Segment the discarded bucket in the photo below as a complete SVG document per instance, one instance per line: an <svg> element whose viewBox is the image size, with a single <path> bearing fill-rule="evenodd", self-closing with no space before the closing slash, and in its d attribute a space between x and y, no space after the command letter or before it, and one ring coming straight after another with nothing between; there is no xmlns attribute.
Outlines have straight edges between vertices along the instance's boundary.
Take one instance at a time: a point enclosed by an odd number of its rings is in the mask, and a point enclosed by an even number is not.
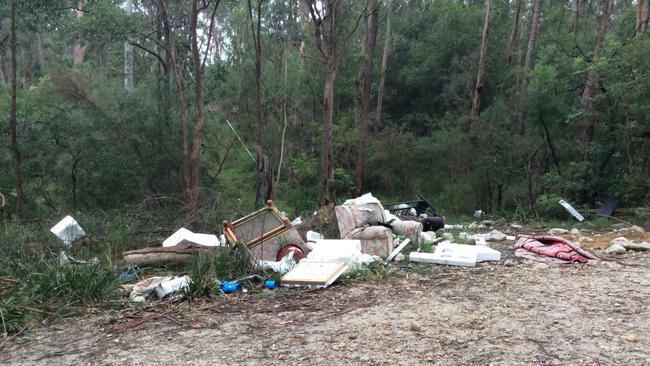
<svg viewBox="0 0 650 366"><path fill-rule="evenodd" d="M276 256L276 261L279 261L292 251L294 253L293 258L297 261L299 261L305 257L305 255L303 251L299 246L291 244L289 244L279 250Z"/></svg>
<svg viewBox="0 0 650 366"><path fill-rule="evenodd" d="M237 282L235 282L223 281L220 286L221 291L226 294L232 293L236 292L242 288L241 284Z"/></svg>
<svg viewBox="0 0 650 366"><path fill-rule="evenodd" d="M264 284L267 289L276 289L278 286L278 284L276 280L266 280Z"/></svg>

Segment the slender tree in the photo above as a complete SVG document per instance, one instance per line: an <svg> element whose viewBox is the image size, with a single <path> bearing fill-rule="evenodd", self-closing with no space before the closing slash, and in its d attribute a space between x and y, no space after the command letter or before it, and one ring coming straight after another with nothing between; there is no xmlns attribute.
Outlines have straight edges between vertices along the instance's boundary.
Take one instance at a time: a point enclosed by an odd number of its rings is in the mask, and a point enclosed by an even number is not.
<svg viewBox="0 0 650 366"><path fill-rule="evenodd" d="M649 10L650 8L650 0L637 0L636 25L636 35L638 36L645 30L646 26L646 15L644 11L644 5L647 1Z"/></svg>
<svg viewBox="0 0 650 366"><path fill-rule="evenodd" d="M17 67L16 58L17 47L16 16L17 7L16 0L12 0L11 5L11 21L10 38L11 58L10 62L11 66L10 74L11 82L11 95L10 118L11 140L11 149L13 153L14 163L16 202L16 215L19 219L23 217L23 211L24 195L22 183L21 168L21 155L19 149L17 134L17 78L16 71Z"/></svg>
<svg viewBox="0 0 650 366"><path fill-rule="evenodd" d="M125 89L129 92L133 92L134 82L134 77L133 73L134 61L133 46L129 36L127 36L127 40L125 40L124 45L124 83ZM132 14L133 6L132 0L126 0L124 4L124 8L129 16Z"/></svg>
<svg viewBox="0 0 650 366"><path fill-rule="evenodd" d="M381 115L383 104L383 98L385 86L385 82L389 52L390 48L391 28L391 23L393 3L392 0L388 1L387 9L386 26L383 50L379 84L377 94L377 103L376 108L375 123L374 125L375 129L379 128L381 120Z"/></svg>
<svg viewBox="0 0 650 366"><path fill-rule="evenodd" d="M479 114L480 103L483 87L485 75L485 65L488 47L489 35L493 12L493 0L487 0L486 9L486 13L482 37L482 41L479 58L479 64L471 111L471 115L472 125L477 118L478 118Z"/></svg>
<svg viewBox="0 0 650 366"><path fill-rule="evenodd" d="M321 153L320 182L319 187L320 191L319 201L322 206L333 202L329 184L333 174L332 153L332 129L334 110L334 87L338 71L338 61L339 57L337 45L338 10L341 0L329 0L321 2L314 0L305 0L314 28L313 38L317 49L325 66L325 76L323 96L323 109L324 115Z"/></svg>
<svg viewBox="0 0 650 366"><path fill-rule="evenodd" d="M527 97L530 70L532 69L534 61L534 56L539 26L539 22L541 11L541 0L534 0L534 4L532 14L531 28L527 50L524 67L519 102L520 100L519 111L517 121L517 128L520 134L523 135L525 128L524 122L525 116L525 112L521 102Z"/></svg>
<svg viewBox="0 0 650 366"><path fill-rule="evenodd" d="M596 110L593 98L594 91L596 87L598 76L597 67L596 67L598 60L602 57L603 49L609 26L613 0L605 0L603 4L603 12L600 23L597 38L596 48L592 60L592 65L588 72L587 77L581 99L581 106L583 113L587 119L587 127L583 136L583 161L590 161L590 156L589 151L594 135L596 123Z"/></svg>
<svg viewBox="0 0 650 366"><path fill-rule="evenodd" d="M78 65L83 63L85 56L86 46L81 38L78 38L75 43L73 49L73 61L74 65ZM75 11L75 17L79 20L84 14L85 0L79 0L78 7Z"/></svg>
<svg viewBox="0 0 650 366"><path fill-rule="evenodd" d="M356 181L357 195L363 192L367 129L368 125L368 115L370 103L370 92L372 71L374 62L374 57L377 34L378 8L379 4L377 0L371 0L367 6L367 13L365 17L366 31L363 41L363 47L365 59L358 76L358 84L359 88L358 95L360 108L359 121L359 148L356 169Z"/></svg>
<svg viewBox="0 0 650 366"><path fill-rule="evenodd" d="M515 14L514 18L514 22L513 26L509 40L506 52L506 64L509 64L511 62L515 43L517 39L520 19L521 7L523 0L516 0Z"/></svg>

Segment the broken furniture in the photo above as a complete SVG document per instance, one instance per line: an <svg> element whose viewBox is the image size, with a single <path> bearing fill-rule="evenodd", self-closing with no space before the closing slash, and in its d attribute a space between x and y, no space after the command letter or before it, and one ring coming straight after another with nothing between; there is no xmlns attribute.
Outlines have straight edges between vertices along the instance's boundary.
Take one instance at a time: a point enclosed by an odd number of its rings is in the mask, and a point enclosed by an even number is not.
<svg viewBox="0 0 650 366"><path fill-rule="evenodd" d="M137 265L153 265L174 264L178 264L190 262L195 254L203 251L208 252L217 250L221 247L211 247L190 243L182 243L178 245L167 247L148 247L140 249L123 252L123 258L126 263Z"/></svg>
<svg viewBox="0 0 650 366"><path fill-rule="evenodd" d="M358 198L346 201L343 205L336 206L335 210L341 239L355 239L361 241L361 252L369 254L387 257L393 248L394 235L390 228L382 225L371 225L374 223L385 223L387 220L384 210L379 201L369 193Z"/></svg>
<svg viewBox="0 0 650 366"><path fill-rule="evenodd" d="M224 221L223 226L224 233L228 241L233 246L238 245L243 245L249 250L252 260L256 260L275 261L279 251L288 245L298 246L305 254L309 251L299 234L288 219L279 212L270 199L265 207L246 216L232 222Z"/></svg>
<svg viewBox="0 0 650 366"><path fill-rule="evenodd" d="M348 269L348 265L343 262L323 262L301 261L290 271L281 278L282 285L286 287L303 286L307 286L319 288L327 287L331 284Z"/></svg>
<svg viewBox="0 0 650 366"><path fill-rule="evenodd" d="M419 192L417 195L418 199L416 200L400 202L386 205L386 209L393 214L397 216L404 215L409 215L411 210L414 209L418 218L421 214L425 214L428 216L438 216L435 209L428 200L426 200Z"/></svg>

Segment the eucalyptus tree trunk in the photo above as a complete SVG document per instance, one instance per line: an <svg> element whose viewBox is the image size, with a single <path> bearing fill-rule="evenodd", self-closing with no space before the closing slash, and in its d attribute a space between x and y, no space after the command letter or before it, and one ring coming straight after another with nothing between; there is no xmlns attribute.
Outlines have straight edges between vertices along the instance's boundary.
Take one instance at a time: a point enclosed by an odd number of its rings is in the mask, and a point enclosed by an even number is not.
<svg viewBox="0 0 650 366"><path fill-rule="evenodd" d="M514 45L517 39L518 33L519 25L521 10L521 5L523 0L516 0L516 4L514 22L513 26L509 40L506 53L506 64L509 64L511 62L513 53Z"/></svg>
<svg viewBox="0 0 650 366"><path fill-rule="evenodd" d="M342 0L329 0L321 2L313 0L303 0L308 8L314 27L314 39L316 47L325 65L325 77L323 95L323 133L321 143L321 159L319 192L319 204L326 205L333 202L329 183L333 176L332 155L332 129L334 110L334 90L338 69L338 60L339 56L337 45L338 7Z"/></svg>
<svg viewBox="0 0 650 366"><path fill-rule="evenodd" d="M127 40L124 42L124 83L125 89L129 92L133 92L134 82L134 78L133 71L134 63L133 46L129 36L127 36ZM132 0L125 0L125 10L129 16L132 14L132 6L133 8Z"/></svg>
<svg viewBox="0 0 650 366"><path fill-rule="evenodd" d="M79 65L83 63L85 55L86 50L86 46L81 39L77 39L74 45L73 50L73 61L74 65ZM84 12L83 12L85 5L85 0L79 0L78 7L75 11L75 17L79 20L83 16Z"/></svg>
<svg viewBox="0 0 650 366"><path fill-rule="evenodd" d="M16 43L17 36L16 29L16 0L12 0L11 5L11 21L10 38L11 58L10 62L11 66L10 74L11 82L11 94L10 117L11 143L11 149L13 153L15 178L16 204L16 215L20 220L23 216L23 211L24 195L22 183L21 168L21 158L17 136L17 80L16 71L17 67L16 58L16 52L17 48Z"/></svg>
<svg viewBox="0 0 650 366"><path fill-rule="evenodd" d="M485 76L485 66L487 54L489 38L489 33L492 20L493 10L493 0L487 0L485 21L482 36L482 41L479 59L479 64L471 111L472 125L479 115L480 102Z"/></svg>
<svg viewBox="0 0 650 366"><path fill-rule="evenodd" d="M363 192L365 158L366 148L366 139L368 124L368 117L370 101L370 92L372 71L374 62L374 57L377 34L378 8L379 5L377 0L371 0L369 4L368 14L366 16L366 32L363 42L363 48L365 55L365 61L363 64L358 76L360 113L359 118L359 147L358 156L356 164L356 194L358 195Z"/></svg>
<svg viewBox="0 0 650 366"><path fill-rule="evenodd" d="M526 98L528 90L529 74L534 62L534 54L536 45L537 35L539 27L539 22L541 11L541 0L534 0L532 15L531 29L529 39L527 51L524 66L521 89L519 100L519 111L517 121L517 128L520 135L523 135L525 131L525 127L524 123L525 115L524 109L522 105Z"/></svg>
<svg viewBox="0 0 650 366"><path fill-rule="evenodd" d="M596 67L598 61L602 56L605 39L607 35L613 2L615 0L605 0L603 6L603 11L597 37L597 42L596 47L592 61L592 66L589 70L581 99L581 107L584 114L587 119L587 127L583 136L583 161L590 161L590 156L589 151L594 135L596 123L596 108L593 100L593 96L597 83L598 75Z"/></svg>
<svg viewBox="0 0 650 366"><path fill-rule="evenodd" d="M374 129L378 129L380 125L384 91L385 85L385 79L387 67L388 56L389 56L391 32L391 25L392 11L393 5L392 0L390 0L387 6L386 26L384 44L381 67L379 85L378 87L376 111Z"/></svg>

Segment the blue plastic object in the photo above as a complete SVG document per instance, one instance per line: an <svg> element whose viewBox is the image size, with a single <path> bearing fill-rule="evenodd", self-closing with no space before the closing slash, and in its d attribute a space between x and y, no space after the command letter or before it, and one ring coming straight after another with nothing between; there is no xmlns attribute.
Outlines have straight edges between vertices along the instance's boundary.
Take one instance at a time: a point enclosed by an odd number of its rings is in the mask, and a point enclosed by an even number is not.
<svg viewBox="0 0 650 366"><path fill-rule="evenodd" d="M133 281L138 279L135 275L127 273L124 273L119 276L118 277L118 281L122 282L126 282Z"/></svg>
<svg viewBox="0 0 650 366"><path fill-rule="evenodd" d="M226 294L232 293L236 292L241 289L241 284L237 283L238 282L223 281L220 286L221 291Z"/></svg>
<svg viewBox="0 0 650 366"><path fill-rule="evenodd" d="M278 286L277 281L275 280L266 280L264 284L267 289L276 289Z"/></svg>

